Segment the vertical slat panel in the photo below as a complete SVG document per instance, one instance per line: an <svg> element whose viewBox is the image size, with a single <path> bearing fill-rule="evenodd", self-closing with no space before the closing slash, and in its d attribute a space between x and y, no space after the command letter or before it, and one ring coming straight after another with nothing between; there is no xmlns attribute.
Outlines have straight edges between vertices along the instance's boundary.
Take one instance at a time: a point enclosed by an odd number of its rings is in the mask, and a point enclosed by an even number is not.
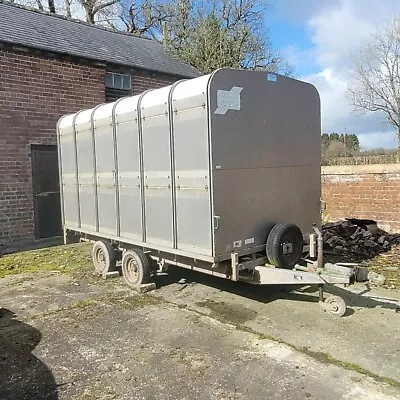
<svg viewBox="0 0 400 400"><path fill-rule="evenodd" d="M108 104L98 108L94 114L94 132L96 151L97 182L98 204L99 232L117 235L116 187L116 183L114 157L114 146L112 120L112 104Z"/></svg>
<svg viewBox="0 0 400 400"><path fill-rule="evenodd" d="M79 114L75 122L76 139L77 147L78 177L78 183L80 203L81 227L92 231L96 231L96 214L95 191L95 182L93 154L93 142L90 118L91 116L91 110L87 110Z"/></svg>
<svg viewBox="0 0 400 400"><path fill-rule="evenodd" d="M64 208L64 200L62 179L63 175L62 163L61 152L60 129L60 122L63 117L57 122L56 134L57 132L57 144L58 166L59 179L60 191L60 200L61 222L61 226L63 230L65 225Z"/></svg>
<svg viewBox="0 0 400 400"><path fill-rule="evenodd" d="M79 225L77 194L77 183L75 149L75 142L73 124L73 116L71 115L61 119L59 126L59 138L61 167L62 171L61 182L63 197L64 225L70 228L78 228Z"/></svg>
<svg viewBox="0 0 400 400"><path fill-rule="evenodd" d="M153 244L173 248L173 227L171 163L170 138L168 107L168 98L170 87L161 89L152 91L144 95L142 102L141 116L142 120L143 164L145 190L146 224L146 243Z"/></svg>
<svg viewBox="0 0 400 400"><path fill-rule="evenodd" d="M140 241L142 240L142 210L141 187L140 168L139 145L139 136L137 116L137 102L138 96L120 101L115 110L116 134L118 172L120 223L120 236Z"/></svg>
<svg viewBox="0 0 400 400"><path fill-rule="evenodd" d="M174 140L175 162L176 199L177 229L177 249L205 255L212 255L212 231L210 215L211 211L210 192L210 173L208 151L208 129L205 87L204 91L189 93L187 98L174 100Z"/></svg>

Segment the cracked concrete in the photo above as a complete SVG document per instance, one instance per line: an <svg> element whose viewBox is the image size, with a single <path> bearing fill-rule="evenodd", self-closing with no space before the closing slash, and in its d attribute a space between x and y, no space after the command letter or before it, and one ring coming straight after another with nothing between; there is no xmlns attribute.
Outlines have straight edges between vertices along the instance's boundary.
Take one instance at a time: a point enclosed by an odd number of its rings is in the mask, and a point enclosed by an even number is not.
<svg viewBox="0 0 400 400"><path fill-rule="evenodd" d="M180 269L171 269L169 275L157 278L158 289L150 294L138 295L127 288L120 279L81 279L53 272L9 276L0 280L0 303L7 311L5 317L0 318L0 399L267 399L396 399L400 397L400 377L399 344L400 314L395 312L400 294L394 291L377 293L378 297L361 297L351 292L346 293L351 308L347 316L341 319L330 317L318 308L316 293L305 290L290 292L277 288L263 288L238 284ZM343 367L332 361L343 361ZM186 284L177 283L183 277Z"/></svg>

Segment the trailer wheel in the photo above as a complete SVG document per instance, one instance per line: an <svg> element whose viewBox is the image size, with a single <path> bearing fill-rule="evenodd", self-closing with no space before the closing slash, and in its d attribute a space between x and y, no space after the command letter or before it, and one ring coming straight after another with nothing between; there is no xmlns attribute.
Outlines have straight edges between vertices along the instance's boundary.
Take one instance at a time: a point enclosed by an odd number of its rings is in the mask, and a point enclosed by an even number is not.
<svg viewBox="0 0 400 400"><path fill-rule="evenodd" d="M151 266L149 258L140 250L126 250L123 255L122 260L122 273L126 283L131 287L136 287L142 284L150 282L151 272Z"/></svg>
<svg viewBox="0 0 400 400"><path fill-rule="evenodd" d="M332 295L332 296L327 297L324 302L327 305L323 307L326 312L331 315L334 316L342 317L346 312L347 307L346 306L345 300L341 297Z"/></svg>
<svg viewBox="0 0 400 400"><path fill-rule="evenodd" d="M116 264L116 253L110 242L103 240L105 241L96 241L93 246L92 253L92 259L95 270L97 272L100 274L104 274L110 271L115 270Z"/></svg>
<svg viewBox="0 0 400 400"><path fill-rule="evenodd" d="M303 248L303 236L301 231L297 225L293 224L278 224L273 227L268 236L266 244L266 254L270 264L280 268L292 268L299 260L302 254Z"/></svg>

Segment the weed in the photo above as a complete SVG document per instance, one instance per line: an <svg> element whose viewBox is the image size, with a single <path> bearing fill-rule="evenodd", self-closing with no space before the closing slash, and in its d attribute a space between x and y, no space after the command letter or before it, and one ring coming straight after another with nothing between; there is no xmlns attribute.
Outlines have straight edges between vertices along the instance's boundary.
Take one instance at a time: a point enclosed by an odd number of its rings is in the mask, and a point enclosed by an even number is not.
<svg viewBox="0 0 400 400"><path fill-rule="evenodd" d="M88 243L81 243L77 244L58 246L35 250L20 252L3 256L0 261L0 278L13 274L19 274L29 272L56 271L68 273L80 270L87 270L92 268L91 256L90 253L91 245Z"/></svg>

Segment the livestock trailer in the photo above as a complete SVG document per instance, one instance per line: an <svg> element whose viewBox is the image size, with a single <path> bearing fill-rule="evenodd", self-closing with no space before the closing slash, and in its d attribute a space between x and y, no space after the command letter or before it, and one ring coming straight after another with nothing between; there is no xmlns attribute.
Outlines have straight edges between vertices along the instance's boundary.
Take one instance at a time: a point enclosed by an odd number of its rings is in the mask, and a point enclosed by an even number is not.
<svg viewBox="0 0 400 400"><path fill-rule="evenodd" d="M353 273L350 269L335 267L328 270L322 266L322 241L319 233L321 180L320 175L320 104L318 92L311 84L269 72L220 69L208 75L178 82L170 86L153 90L62 117L57 125L63 224L66 242L79 238L94 241L92 260L97 271L103 273L113 270L119 260L125 281L132 286L148 282L151 275L171 264L234 280L262 284L299 284L348 283ZM334 298L328 311L343 313L343 304Z"/></svg>

